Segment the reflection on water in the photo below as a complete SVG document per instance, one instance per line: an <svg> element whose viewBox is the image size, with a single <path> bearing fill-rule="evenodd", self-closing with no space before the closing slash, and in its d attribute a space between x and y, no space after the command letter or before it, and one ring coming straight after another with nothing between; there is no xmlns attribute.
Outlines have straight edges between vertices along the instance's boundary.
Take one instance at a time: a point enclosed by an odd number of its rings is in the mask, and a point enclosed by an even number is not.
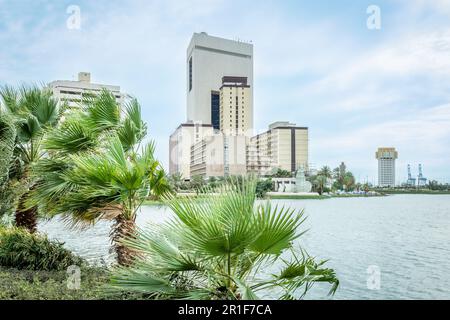
<svg viewBox="0 0 450 320"><path fill-rule="evenodd" d="M396 195L382 198L337 198L325 200L276 200L272 202L305 210L308 218L302 228L310 230L299 241L301 246L318 259L330 259L328 265L336 270L341 283L335 299L450 299L450 195ZM113 257L109 252L109 239L110 223L102 222L83 232L68 230L58 219L46 222L41 222L39 226L40 231L45 232L52 238L65 242L66 247L74 251L92 262L111 261ZM141 226L150 221L159 223L171 216L171 210L164 207L153 206L143 208L136 222ZM328 286L313 289L308 298L322 298L326 296ZM379 290L369 290L378 286L373 285L374 270L380 270ZM271 266L275 272L277 266Z"/></svg>

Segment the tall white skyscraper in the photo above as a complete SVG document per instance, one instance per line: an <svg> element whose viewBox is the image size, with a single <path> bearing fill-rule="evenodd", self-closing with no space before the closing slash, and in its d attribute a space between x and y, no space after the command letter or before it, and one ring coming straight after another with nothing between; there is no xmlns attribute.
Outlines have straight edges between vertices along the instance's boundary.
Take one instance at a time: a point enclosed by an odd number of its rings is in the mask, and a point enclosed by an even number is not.
<svg viewBox="0 0 450 320"><path fill-rule="evenodd" d="M378 150L376 153L376 159L378 159L378 186L383 187L395 187L395 161L398 157L398 152L393 148L378 148Z"/></svg>
<svg viewBox="0 0 450 320"><path fill-rule="evenodd" d="M186 70L187 82L187 122L200 122L203 124L212 124L215 129L220 129L220 89L223 85L223 77L239 77L246 78L246 84L248 87L249 110L248 119L251 129L253 129L253 44L230 40L211 36L203 32L201 33L194 33L187 50Z"/></svg>
<svg viewBox="0 0 450 320"><path fill-rule="evenodd" d="M244 135L251 136L253 129L253 44L214 37L203 32L194 33L187 50L186 67L187 122L181 125L170 137L170 174L179 173L182 177L188 179L193 175L207 175L245 174L246 165L245 160L246 144ZM228 138L232 135L242 135L242 138ZM238 154L242 157L236 160Z"/></svg>

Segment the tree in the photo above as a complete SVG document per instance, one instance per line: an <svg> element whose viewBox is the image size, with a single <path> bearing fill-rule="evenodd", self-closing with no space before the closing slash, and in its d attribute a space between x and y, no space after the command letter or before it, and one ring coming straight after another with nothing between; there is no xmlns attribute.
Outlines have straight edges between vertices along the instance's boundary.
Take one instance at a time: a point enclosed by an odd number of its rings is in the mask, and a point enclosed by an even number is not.
<svg viewBox="0 0 450 320"><path fill-rule="evenodd" d="M339 166L333 170L333 179L335 180L333 184L333 189L337 190L341 190L352 191L355 187L355 179L353 175L349 170L348 172L344 162L342 162Z"/></svg>
<svg viewBox="0 0 450 320"><path fill-rule="evenodd" d="M208 178L207 184L208 186L213 189L217 187L218 186L218 182L216 177L212 176Z"/></svg>
<svg viewBox="0 0 450 320"><path fill-rule="evenodd" d="M16 189L11 185L12 181L10 173L13 165L13 161L16 136L16 129L9 116L2 113L0 108L0 218L8 214L13 210L14 202L16 195Z"/></svg>
<svg viewBox="0 0 450 320"><path fill-rule="evenodd" d="M150 142L143 147L140 145L146 134L146 127L141 118L141 107L135 99L128 102L123 110L111 93L105 90L97 97L86 100L80 111L69 114L63 123L49 134L44 143L48 156L37 163L33 172L35 176L40 178L32 195L31 205L39 204L40 209L50 216L61 215L72 227L92 225L101 219L114 220L111 236L119 264L130 265L134 258L134 251L124 245L122 240L127 237L133 237L136 229L135 219L140 206L148 197L161 195L169 189L163 169L154 156L154 143Z"/></svg>
<svg viewBox="0 0 450 320"><path fill-rule="evenodd" d="M319 170L318 175L320 175L326 177L327 179L331 179L333 174L332 170L328 166L324 166Z"/></svg>
<svg viewBox="0 0 450 320"><path fill-rule="evenodd" d="M313 185L314 185L317 192L321 195L323 194L324 190L326 187L327 181L327 177L323 175L317 175L313 181Z"/></svg>
<svg viewBox="0 0 450 320"><path fill-rule="evenodd" d="M272 175L272 177L277 178L290 178L292 177L292 173L286 170L284 170L280 168L278 168L276 172Z"/></svg>
<svg viewBox="0 0 450 320"><path fill-rule="evenodd" d="M16 137L14 147L14 167L21 170L15 170L15 178L23 190L18 194L19 199L15 211L15 220L16 226L25 228L32 233L36 231L37 223L37 206L27 207L25 203L29 197L30 193L35 187L35 181L31 175L31 167L44 156L44 151L42 147L42 141L49 130L57 125L60 119L64 109L59 106L57 101L53 98L50 90L40 88L36 86L15 88L9 86L5 86L0 89L0 94L2 102L1 111L2 114L8 116L10 123L15 127L16 133Z"/></svg>
<svg viewBox="0 0 450 320"><path fill-rule="evenodd" d="M181 173L178 172L174 174L168 176L168 179L167 179L171 189L172 190L175 192L179 192L183 187L183 179Z"/></svg>
<svg viewBox="0 0 450 320"><path fill-rule="evenodd" d="M347 191L351 191L354 189L355 185L355 179L352 173L351 172L347 172L344 174L343 181L343 185L345 186L345 190Z"/></svg>
<svg viewBox="0 0 450 320"><path fill-rule="evenodd" d="M113 272L111 285L120 290L143 292L152 295L156 298L195 299L258 299L257 292L277 288L272 292L282 299L302 298L315 283L329 283L331 287L330 294L334 294L339 283L333 270L324 267L325 261L317 262L303 250L293 250L293 241L303 235L298 230L304 220L303 212L285 208L273 207L270 202L255 204L256 181L246 181L243 185L235 184L226 184L218 195L208 194L200 201L167 196L165 200L176 216L171 222L139 231L138 236L129 239L125 242L140 254L134 266L118 268ZM267 267L279 262L283 268L276 274L263 274ZM281 258L282 254L292 251L291 259Z"/></svg>
<svg viewBox="0 0 450 320"><path fill-rule="evenodd" d="M195 190L197 194L206 186L206 183L203 177L204 176L196 175L191 177L190 184L191 189Z"/></svg>
<svg viewBox="0 0 450 320"><path fill-rule="evenodd" d="M362 187L363 191L367 193L368 191L369 193L370 187L369 189L369 184L368 183L364 183Z"/></svg>
<svg viewBox="0 0 450 320"><path fill-rule="evenodd" d="M265 197L267 193L268 192L272 191L274 186L272 181L269 177L269 179L262 179L257 181L256 188L255 193L256 191L256 196L261 199Z"/></svg>

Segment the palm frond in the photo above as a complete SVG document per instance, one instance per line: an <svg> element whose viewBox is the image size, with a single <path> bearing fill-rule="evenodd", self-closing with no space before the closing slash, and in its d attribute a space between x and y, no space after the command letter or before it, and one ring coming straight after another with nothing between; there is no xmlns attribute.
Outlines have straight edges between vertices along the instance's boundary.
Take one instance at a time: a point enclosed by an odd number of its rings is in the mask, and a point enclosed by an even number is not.
<svg viewBox="0 0 450 320"><path fill-rule="evenodd" d="M240 292L242 296L242 300L259 300L259 298L256 294L251 288L250 286L246 284L243 280L239 279L234 279L234 280L237 284L239 288Z"/></svg>
<svg viewBox="0 0 450 320"><path fill-rule="evenodd" d="M85 102L86 122L90 125L90 129L94 131L99 132L106 130L113 129L117 128L120 122L120 106L117 102L115 97L112 93L105 89L104 88L98 96L88 97Z"/></svg>
<svg viewBox="0 0 450 320"><path fill-rule="evenodd" d="M146 127L145 123L141 119L141 109L139 104L135 98L125 105L125 117L117 131L117 133L124 148L127 151L142 141L146 134Z"/></svg>
<svg viewBox="0 0 450 320"><path fill-rule="evenodd" d="M300 258L295 251L292 251L292 260L288 262L283 260L284 267L276 278L277 285L284 287L288 295L296 296L296 292L303 287L303 291L299 298L302 298L315 283L328 283L332 285L329 292L329 295L334 295L339 285L339 281L333 269L325 268L321 267L328 261L321 261L317 263L312 257L302 250L300 250L301 256Z"/></svg>
<svg viewBox="0 0 450 320"><path fill-rule="evenodd" d="M265 267L278 262L284 252L291 248L292 241L302 234L296 231L303 221L303 212L284 208L272 208L270 204L255 206L255 184L252 180L233 181L223 187L218 194L207 188L198 199L178 197L172 194L164 195L164 200L173 211L175 215L170 221L160 225L151 224L144 229L138 229L136 234L122 242L138 253L136 261L119 276L124 282L114 284L119 289L129 290L128 282L149 293L157 295L165 295L163 291L151 283L146 287L143 275L151 275L151 279L160 279L173 290L168 296L173 298L230 299L258 299L257 292L277 288L282 290L280 299L292 299L299 296L297 291L304 290L302 295L309 290L314 283L323 282L332 284L331 293L336 290L338 282L333 270L323 268L324 262L315 263L313 259L305 256L301 259L294 255L293 261L281 261L286 265L277 276L263 276Z"/></svg>
<svg viewBox="0 0 450 320"><path fill-rule="evenodd" d="M2 100L2 104L0 105L4 108L3 112L4 111L10 114L16 114L18 111L20 107L19 102L19 92L15 88L11 86L6 85L0 88L0 95Z"/></svg>
<svg viewBox="0 0 450 320"><path fill-rule="evenodd" d="M72 118L66 120L60 127L56 128L49 133L44 142L44 147L48 150L62 153L63 154L71 154L91 149L97 145L97 135L87 126L83 123L81 118L77 116L73 116Z"/></svg>
<svg viewBox="0 0 450 320"><path fill-rule="evenodd" d="M274 209L269 201L265 203L267 204L258 206L258 212L256 220L256 227L260 232L258 237L254 240L250 246L250 248L256 252L267 254L279 254L284 250L290 247L293 240L299 237L302 233L297 233L299 226L304 222L303 211L298 212L294 209L280 208L277 205Z"/></svg>
<svg viewBox="0 0 450 320"><path fill-rule="evenodd" d="M111 279L111 286L118 289L153 294L167 295L169 296L173 295L178 292L171 286L169 281L156 275L146 272L142 272L131 269L120 268L114 271L114 275Z"/></svg>

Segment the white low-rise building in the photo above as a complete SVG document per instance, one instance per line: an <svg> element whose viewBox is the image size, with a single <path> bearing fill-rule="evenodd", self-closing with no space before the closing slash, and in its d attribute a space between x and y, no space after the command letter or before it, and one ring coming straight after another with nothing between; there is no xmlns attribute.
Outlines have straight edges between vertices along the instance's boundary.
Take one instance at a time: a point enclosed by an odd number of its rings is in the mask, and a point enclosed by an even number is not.
<svg viewBox="0 0 450 320"><path fill-rule="evenodd" d="M115 97L118 103L122 104L126 96L125 94L121 93L120 86L103 84L93 83L91 81L91 75L87 72L79 72L77 81L71 80L57 80L49 83L48 86L52 91L54 97L62 103L67 103L71 107L75 107L79 106L83 99L89 96L97 95L104 89L110 91Z"/></svg>

